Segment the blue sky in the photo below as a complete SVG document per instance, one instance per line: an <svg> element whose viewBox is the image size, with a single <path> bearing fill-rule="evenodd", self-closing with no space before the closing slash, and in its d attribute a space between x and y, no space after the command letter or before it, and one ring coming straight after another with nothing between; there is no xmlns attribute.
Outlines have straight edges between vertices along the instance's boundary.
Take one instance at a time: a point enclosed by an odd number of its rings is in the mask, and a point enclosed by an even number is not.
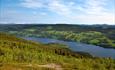
<svg viewBox="0 0 115 70"><path fill-rule="evenodd" d="M3 23L46 23L53 24L58 23L75 24L115 24L115 0L0 0L0 22Z"/></svg>

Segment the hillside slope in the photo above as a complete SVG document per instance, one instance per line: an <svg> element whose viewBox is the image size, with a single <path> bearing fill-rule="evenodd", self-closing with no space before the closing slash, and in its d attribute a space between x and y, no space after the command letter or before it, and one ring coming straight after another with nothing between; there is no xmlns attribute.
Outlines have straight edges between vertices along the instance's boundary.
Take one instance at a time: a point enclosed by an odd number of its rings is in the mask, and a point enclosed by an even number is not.
<svg viewBox="0 0 115 70"><path fill-rule="evenodd" d="M61 66L63 70L95 70L93 69L100 70L114 70L115 68L115 60L108 58L94 58L87 54L83 54L75 52L73 52L67 48L65 47L61 47L61 45L55 44L45 44L37 43L18 38L17 37L2 33L0 33L0 69L3 70L15 70L17 67L17 69L26 70L52 70L55 68L39 67L35 65L45 64L49 64L52 63L57 64ZM25 66L28 65L30 64L33 66ZM85 68L84 66L85 64Z"/></svg>

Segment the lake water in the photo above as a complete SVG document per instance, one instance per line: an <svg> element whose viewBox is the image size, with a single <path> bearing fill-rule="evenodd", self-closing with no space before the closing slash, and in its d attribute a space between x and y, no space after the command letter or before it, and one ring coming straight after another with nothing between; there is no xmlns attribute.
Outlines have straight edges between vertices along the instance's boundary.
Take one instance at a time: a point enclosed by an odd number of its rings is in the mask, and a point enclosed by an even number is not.
<svg viewBox="0 0 115 70"><path fill-rule="evenodd" d="M67 45L71 50L75 51L86 52L92 55L92 56L103 57L108 57L115 58L115 49L109 48L105 48L98 46L90 45L81 43L66 41L58 40L46 38L40 38L30 37L26 37L23 39L35 41L47 44L48 43L58 43Z"/></svg>

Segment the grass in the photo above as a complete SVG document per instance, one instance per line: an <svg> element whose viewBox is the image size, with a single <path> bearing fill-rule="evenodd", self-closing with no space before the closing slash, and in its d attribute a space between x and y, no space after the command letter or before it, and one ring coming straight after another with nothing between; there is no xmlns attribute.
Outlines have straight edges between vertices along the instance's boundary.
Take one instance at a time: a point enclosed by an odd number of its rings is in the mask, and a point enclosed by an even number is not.
<svg viewBox="0 0 115 70"><path fill-rule="evenodd" d="M87 58L86 55L72 52L72 51L67 48L61 48L65 46L59 47L62 45L54 44L46 44L36 43L29 41L18 38L17 37L5 34L5 35L1 33L0 38L0 70L54 70L51 68L43 67L39 67L35 65L43 65L52 63L60 65L63 69L64 70L115 70L115 59L107 58L94 58L87 55ZM29 64L33 66L28 66Z"/></svg>

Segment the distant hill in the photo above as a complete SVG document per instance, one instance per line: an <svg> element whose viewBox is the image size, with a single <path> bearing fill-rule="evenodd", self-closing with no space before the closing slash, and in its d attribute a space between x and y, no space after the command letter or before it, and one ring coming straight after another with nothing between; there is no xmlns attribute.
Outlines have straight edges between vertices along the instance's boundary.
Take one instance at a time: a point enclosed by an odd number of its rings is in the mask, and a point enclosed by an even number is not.
<svg viewBox="0 0 115 70"><path fill-rule="evenodd" d="M29 37L27 36L34 37L44 37L56 39L67 40L72 41L85 43L90 44L97 45L99 46L111 48L111 47L114 48L115 48L115 25L83 25L67 24L0 24L0 32L4 32L16 35L17 36L25 36Z"/></svg>

